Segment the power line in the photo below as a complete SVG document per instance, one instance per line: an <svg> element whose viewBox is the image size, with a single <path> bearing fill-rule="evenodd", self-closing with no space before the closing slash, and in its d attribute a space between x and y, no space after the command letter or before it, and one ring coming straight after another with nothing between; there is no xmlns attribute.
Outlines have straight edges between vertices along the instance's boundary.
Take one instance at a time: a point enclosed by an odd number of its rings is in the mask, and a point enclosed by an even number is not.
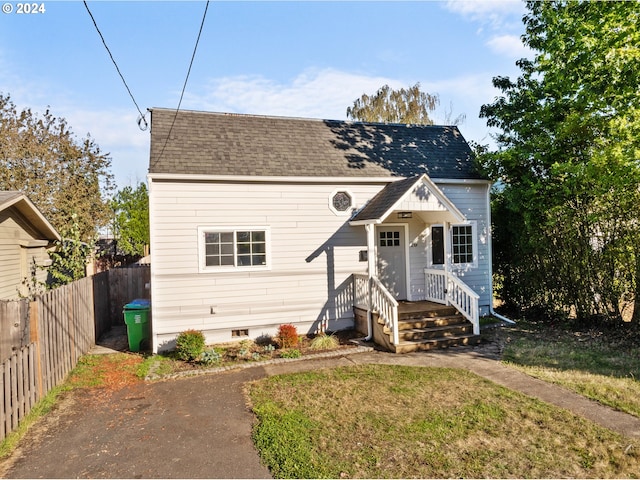
<svg viewBox="0 0 640 480"><path fill-rule="evenodd" d="M86 1L87 0L83 0L84 5L93 22L95 28L101 39L103 44L109 55L118 73L124 84L124 85L139 113L140 117L138 120L138 124L141 129L145 131L148 127L148 124L143 113L137 103L133 95L110 50L98 26L96 21L91 12ZM144 129L141 125L142 122L144 125Z"/></svg>
<svg viewBox="0 0 640 480"><path fill-rule="evenodd" d="M179 112L188 81L195 57L201 35L205 21L207 13L210 0L207 0L200 27L190 62L180 97L173 119L172 123L166 138L162 149L158 158L154 163L154 165L159 162L163 155L174 126Z"/></svg>

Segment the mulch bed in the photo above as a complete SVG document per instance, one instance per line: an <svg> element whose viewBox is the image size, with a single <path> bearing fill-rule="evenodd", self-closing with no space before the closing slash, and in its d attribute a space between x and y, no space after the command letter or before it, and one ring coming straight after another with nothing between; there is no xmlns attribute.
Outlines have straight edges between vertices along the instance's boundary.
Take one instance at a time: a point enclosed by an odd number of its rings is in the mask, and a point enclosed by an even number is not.
<svg viewBox="0 0 640 480"><path fill-rule="evenodd" d="M333 333L340 343L337 347L324 350L310 348L314 336L301 336L297 345L290 348L278 348L275 342L267 340L263 342L258 339L257 341L249 340L208 346L207 350L213 348L222 355L219 361L209 365L199 362L188 362L180 360L169 354L172 373L177 373L198 370L203 370L237 366L283 358L298 358L292 355L293 350L299 352L299 358L311 355L320 354L332 351L355 349L358 345L351 340L363 338L362 334L354 330L346 330ZM268 348L267 345L274 345Z"/></svg>

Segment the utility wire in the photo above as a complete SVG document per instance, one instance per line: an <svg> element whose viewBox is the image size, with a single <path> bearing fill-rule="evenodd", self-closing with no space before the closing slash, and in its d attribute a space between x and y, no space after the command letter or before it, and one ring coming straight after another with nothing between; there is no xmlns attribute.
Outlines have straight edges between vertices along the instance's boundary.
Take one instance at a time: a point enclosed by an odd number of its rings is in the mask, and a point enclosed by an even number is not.
<svg viewBox="0 0 640 480"><path fill-rule="evenodd" d="M131 91L112 54L99 28L95 19L92 14L86 1L87 0L83 0L84 5L93 22L95 28L101 39L103 44L107 51L112 61L130 96L140 115L140 120L138 121L139 127L141 122L144 123L144 128L140 127L142 130L146 130L148 126L147 122Z"/></svg>
<svg viewBox="0 0 640 480"><path fill-rule="evenodd" d="M154 163L154 165L158 163L162 157L173 129L179 112L186 88L187 84L194 61L199 42L204 25L210 1L211 0L207 0L200 27L194 48L185 80L177 107L174 115L172 123L166 138L162 149L158 158Z"/></svg>

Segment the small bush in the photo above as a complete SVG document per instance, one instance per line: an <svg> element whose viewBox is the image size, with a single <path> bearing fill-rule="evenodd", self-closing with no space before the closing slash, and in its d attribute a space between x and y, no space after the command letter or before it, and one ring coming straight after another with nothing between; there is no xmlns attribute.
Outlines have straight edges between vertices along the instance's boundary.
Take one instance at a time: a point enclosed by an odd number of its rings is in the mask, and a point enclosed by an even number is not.
<svg viewBox="0 0 640 480"><path fill-rule="evenodd" d="M265 334L263 334L258 337L254 341L256 345L261 346L265 346L272 345L274 342L273 338L269 335Z"/></svg>
<svg viewBox="0 0 640 480"><path fill-rule="evenodd" d="M214 349L206 349L200 357L200 361L202 364L210 366L216 364L220 362L222 358L221 354Z"/></svg>
<svg viewBox="0 0 640 480"><path fill-rule="evenodd" d="M188 330L179 334L176 340L176 353L179 359L191 362L197 360L204 351L205 343L205 339L204 335L201 331L193 330Z"/></svg>
<svg viewBox="0 0 640 480"><path fill-rule="evenodd" d="M339 340L333 335L328 335L321 333L312 340L310 344L310 349L315 350L324 350L331 349L335 348L339 346Z"/></svg>
<svg viewBox="0 0 640 480"><path fill-rule="evenodd" d="M300 358L302 355L301 351L296 349L292 349L290 350L285 350L280 353L280 357L283 358Z"/></svg>
<svg viewBox="0 0 640 480"><path fill-rule="evenodd" d="M252 354L255 346L255 344L251 339L246 339L241 341L238 345L238 349L237 356L238 358L248 360L246 359L252 358Z"/></svg>
<svg viewBox="0 0 640 480"><path fill-rule="evenodd" d="M277 336L278 342L281 348L289 348L293 347L297 345L299 340L297 330L295 326L290 324L284 324L279 327Z"/></svg>

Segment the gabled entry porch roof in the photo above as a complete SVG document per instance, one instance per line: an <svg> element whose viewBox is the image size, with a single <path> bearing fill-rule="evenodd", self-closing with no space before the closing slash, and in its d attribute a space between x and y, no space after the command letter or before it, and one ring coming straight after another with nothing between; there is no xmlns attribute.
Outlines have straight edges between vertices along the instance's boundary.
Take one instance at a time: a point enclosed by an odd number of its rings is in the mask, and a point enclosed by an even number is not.
<svg viewBox="0 0 640 480"><path fill-rule="evenodd" d="M416 177L412 177L390 183L368 202L353 218L350 222L351 226L374 224L379 224L383 222L395 211L404 211L415 212L422 217L426 224L432 221L461 222L466 221L466 217L429 178L426 174ZM438 217L428 218L435 213Z"/></svg>

